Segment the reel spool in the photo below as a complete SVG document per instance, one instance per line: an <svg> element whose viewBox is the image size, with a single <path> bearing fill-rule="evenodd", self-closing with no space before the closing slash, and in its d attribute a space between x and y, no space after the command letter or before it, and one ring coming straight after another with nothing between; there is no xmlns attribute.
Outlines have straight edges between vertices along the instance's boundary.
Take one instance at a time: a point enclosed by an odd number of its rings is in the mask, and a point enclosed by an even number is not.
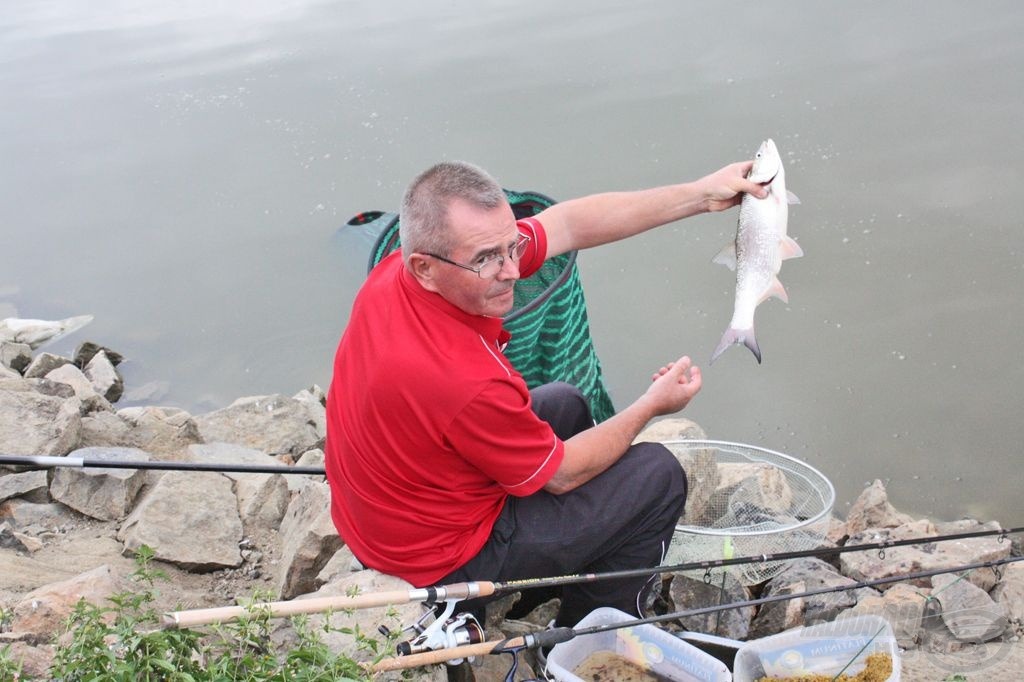
<svg viewBox="0 0 1024 682"><path fill-rule="evenodd" d="M423 624L435 613L432 609L427 611L416 623L406 628L402 632L416 633L412 639L401 642L396 646L397 655L402 656L484 642L484 630L474 615L465 612L453 616L457 600L447 601L444 613L434 618L433 622L426 626ZM465 659L459 659L446 662L451 666L458 666ZM385 636L390 633L384 632Z"/></svg>

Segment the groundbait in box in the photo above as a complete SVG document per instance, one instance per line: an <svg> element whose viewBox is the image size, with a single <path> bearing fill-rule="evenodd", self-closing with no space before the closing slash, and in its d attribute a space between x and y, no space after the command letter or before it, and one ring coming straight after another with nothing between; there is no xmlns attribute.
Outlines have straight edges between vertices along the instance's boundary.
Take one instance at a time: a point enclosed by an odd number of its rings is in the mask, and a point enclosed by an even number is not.
<svg viewBox="0 0 1024 682"><path fill-rule="evenodd" d="M866 615L844 618L817 625L793 629L776 635L751 641L741 646L737 653L733 669L733 679L737 682L751 682L762 677L796 677L802 675L837 675L841 672L852 677L864 669L866 658L873 653L890 654L894 670L886 682L898 682L900 678L900 662L899 651L892 628L886 620L878 616Z"/></svg>
<svg viewBox="0 0 1024 682"><path fill-rule="evenodd" d="M591 655L601 651L608 651L675 682L727 682L733 678L725 664L695 647L652 625L647 624L580 636L555 646L547 658L546 672L558 682L586 682L572 672ZM636 618L614 608L598 608L589 614L574 627L578 629L632 621Z"/></svg>

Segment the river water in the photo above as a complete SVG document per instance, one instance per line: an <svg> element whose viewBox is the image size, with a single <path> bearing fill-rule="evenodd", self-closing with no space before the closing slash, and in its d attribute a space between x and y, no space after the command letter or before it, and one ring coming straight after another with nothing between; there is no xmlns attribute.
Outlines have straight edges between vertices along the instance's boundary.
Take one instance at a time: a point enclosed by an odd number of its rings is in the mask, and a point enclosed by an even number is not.
<svg viewBox="0 0 1024 682"><path fill-rule="evenodd" d="M45 349L67 353L86 337L123 352L130 398L204 412L240 397L328 385L333 350L365 268L365 244L340 227L356 211L395 208L409 178L438 159L465 158L486 167L507 187L538 190L558 198L688 180L752 155L762 138L773 137L786 161L788 186L802 199L790 212L790 230L807 254L782 268L791 303L769 300L757 310L760 367L744 348L733 348L705 372L705 389L685 412L714 438L748 442L803 458L836 484L840 515L869 481L881 477L899 508L943 520L968 515L1024 524L1020 477L1024 252L1022 248L1024 5L1018 2L771 2L736 6L719 2L498 1L350 2L339 0L139 1L6 0L0 23L0 315L53 319L91 312L91 326ZM580 255L594 338L612 396L621 407L642 392L654 368L686 352L705 365L732 313L733 275L710 260L735 230L734 212L698 217Z"/></svg>

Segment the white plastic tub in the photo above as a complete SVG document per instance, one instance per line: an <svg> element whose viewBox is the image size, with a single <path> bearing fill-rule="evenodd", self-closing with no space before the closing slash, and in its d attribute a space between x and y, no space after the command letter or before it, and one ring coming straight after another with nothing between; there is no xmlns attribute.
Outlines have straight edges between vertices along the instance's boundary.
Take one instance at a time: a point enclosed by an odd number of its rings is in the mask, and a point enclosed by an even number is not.
<svg viewBox="0 0 1024 682"><path fill-rule="evenodd" d="M647 624L580 636L555 646L547 658L546 672L558 682L590 682L579 677L573 672L592 654L602 651L608 651L675 682L728 682L733 678L725 664L701 650L654 626ZM632 621L636 618L614 608L599 608L589 614L574 627L578 629Z"/></svg>
<svg viewBox="0 0 1024 682"><path fill-rule="evenodd" d="M737 682L751 682L764 676L785 677L814 674L831 675L843 673L852 677L864 669L866 657L873 653L886 653L892 657L893 671L887 682L898 682L900 678L900 656L893 630L887 621L879 616L865 615L839 619L828 623L798 628L743 644L738 650L733 669L733 679Z"/></svg>

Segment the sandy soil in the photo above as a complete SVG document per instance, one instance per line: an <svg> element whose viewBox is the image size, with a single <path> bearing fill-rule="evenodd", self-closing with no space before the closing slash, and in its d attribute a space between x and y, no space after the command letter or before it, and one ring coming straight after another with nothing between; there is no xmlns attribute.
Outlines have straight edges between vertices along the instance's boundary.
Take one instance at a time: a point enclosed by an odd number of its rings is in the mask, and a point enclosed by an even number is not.
<svg viewBox="0 0 1024 682"><path fill-rule="evenodd" d="M1019 682L1024 679L1024 647L1021 643L997 642L967 647L959 652L945 653L930 653L918 650L904 651L901 661L901 681L906 682L933 682L947 680L958 680L994 682Z"/></svg>

